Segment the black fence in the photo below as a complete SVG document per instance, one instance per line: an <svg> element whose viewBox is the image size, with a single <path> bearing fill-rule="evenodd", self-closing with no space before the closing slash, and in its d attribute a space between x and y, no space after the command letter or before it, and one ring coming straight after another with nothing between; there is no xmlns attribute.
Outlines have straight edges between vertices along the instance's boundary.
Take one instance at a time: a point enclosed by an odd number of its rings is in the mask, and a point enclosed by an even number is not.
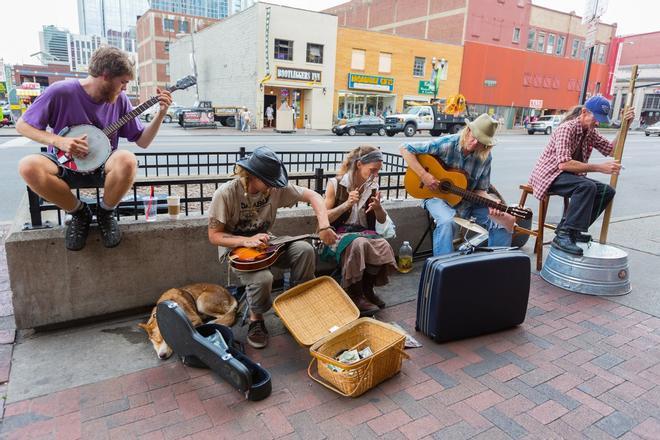
<svg viewBox="0 0 660 440"><path fill-rule="evenodd" d="M222 184L232 179L235 163L241 158L250 153L243 147L237 152L136 153L138 164L137 178L132 188L117 207L118 219L131 217L137 220L143 213L142 197L151 197L152 190L158 213L167 212L166 196L171 195L178 195L181 201L182 213L187 216L193 213L204 215L215 191ZM289 172L289 180L297 185L311 189L323 195L329 178L334 177L347 152L335 151L320 151L304 152L285 151L277 153ZM383 166L378 178L382 199L402 199L407 197L403 180L407 168L403 159L399 154L383 153L384 157ZM28 188L29 206L31 223L25 225L25 229L34 229L52 226L47 222L43 222L42 212L57 211L57 222L60 226L63 222L62 209L42 199ZM78 198L93 206L99 203L102 192L99 187L74 189Z"/></svg>

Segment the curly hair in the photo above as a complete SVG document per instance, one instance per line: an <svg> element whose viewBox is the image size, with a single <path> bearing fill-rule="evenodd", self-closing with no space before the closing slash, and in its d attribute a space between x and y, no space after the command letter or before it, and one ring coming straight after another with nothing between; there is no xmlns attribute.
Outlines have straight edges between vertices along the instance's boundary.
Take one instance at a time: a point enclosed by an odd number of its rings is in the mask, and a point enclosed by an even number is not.
<svg viewBox="0 0 660 440"><path fill-rule="evenodd" d="M100 46L92 55L90 59L88 71L91 76L96 78L107 74L111 78L115 78L120 76L129 75L131 79L134 79L134 72L135 62L124 52L116 47L108 46Z"/></svg>
<svg viewBox="0 0 660 440"><path fill-rule="evenodd" d="M356 167L357 158L364 156L366 154L379 149L378 147L371 145L361 145L349 152L344 159L339 168L336 175L337 179L340 180L346 173L355 171Z"/></svg>

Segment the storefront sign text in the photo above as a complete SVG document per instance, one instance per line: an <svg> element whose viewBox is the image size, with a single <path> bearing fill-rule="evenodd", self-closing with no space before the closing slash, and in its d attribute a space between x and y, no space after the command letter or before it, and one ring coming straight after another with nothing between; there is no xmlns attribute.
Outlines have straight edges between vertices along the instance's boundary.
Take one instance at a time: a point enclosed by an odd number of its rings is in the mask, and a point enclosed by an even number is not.
<svg viewBox="0 0 660 440"><path fill-rule="evenodd" d="M40 84L35 82L23 82L21 86L22 89L40 89Z"/></svg>
<svg viewBox="0 0 660 440"><path fill-rule="evenodd" d="M419 94L432 95L434 94L434 86L431 81L421 80L419 81L418 92Z"/></svg>
<svg viewBox="0 0 660 440"><path fill-rule="evenodd" d="M543 107L543 100L539 99L530 99L530 102L529 107L531 108L538 109L542 109Z"/></svg>
<svg viewBox="0 0 660 440"><path fill-rule="evenodd" d="M369 90L391 92L393 89L394 79L385 77L348 73L348 89L354 89Z"/></svg>
<svg viewBox="0 0 660 440"><path fill-rule="evenodd" d="M289 68L283 67L277 67L277 78L281 79L314 82L321 82L321 72L317 71L298 69Z"/></svg>

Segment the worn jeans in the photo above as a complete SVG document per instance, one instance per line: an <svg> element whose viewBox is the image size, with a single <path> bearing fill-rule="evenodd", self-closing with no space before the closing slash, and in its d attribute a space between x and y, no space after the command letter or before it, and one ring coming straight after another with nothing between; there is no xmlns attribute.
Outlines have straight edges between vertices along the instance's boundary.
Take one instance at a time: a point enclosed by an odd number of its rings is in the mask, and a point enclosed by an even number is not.
<svg viewBox="0 0 660 440"><path fill-rule="evenodd" d="M450 206L447 202L439 198L425 199L422 204L432 217L435 223L435 228L433 232L433 255L436 256L447 254L453 251L454 223L453 219L456 214L456 210ZM510 246L512 237L511 233L507 231L504 227L495 222L488 217L488 207L481 205L474 205L464 214L467 218L474 217L476 223L488 230L489 234L488 246Z"/></svg>
<svg viewBox="0 0 660 440"><path fill-rule="evenodd" d="M282 254L273 266L280 268L291 269L291 286L313 279L315 274L316 254L312 245L304 241L298 241L289 244ZM253 272L240 272L232 268L233 273L237 276L241 284L245 286L246 290L246 298L251 312L258 314L262 314L268 311L272 305L271 295L273 279L273 274L269 268Z"/></svg>
<svg viewBox="0 0 660 440"><path fill-rule="evenodd" d="M558 195L571 198L567 210L557 228L559 230L564 230L569 229L581 232L586 232L589 228L606 208L614 197L615 191L611 186L586 177L567 172L562 172L552 183L547 191L554 195Z"/></svg>

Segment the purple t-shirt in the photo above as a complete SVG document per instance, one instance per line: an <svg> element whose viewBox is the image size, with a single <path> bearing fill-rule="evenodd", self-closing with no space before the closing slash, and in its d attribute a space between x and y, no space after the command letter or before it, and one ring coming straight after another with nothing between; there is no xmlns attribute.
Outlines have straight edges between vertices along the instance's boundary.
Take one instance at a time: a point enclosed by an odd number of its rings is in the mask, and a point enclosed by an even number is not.
<svg viewBox="0 0 660 440"><path fill-rule="evenodd" d="M58 133L64 128L76 125L87 124L95 126L100 129L105 128L133 109L131 104L126 95L122 92L114 103L97 103L86 93L78 79L59 81L47 87L44 93L38 97L22 116L23 120L34 128L44 130L49 126L54 133ZM144 129L139 119L135 118L127 123L116 133L109 138L113 151L118 147L118 135L132 142L138 140ZM49 151L53 151L53 147L49 145Z"/></svg>

